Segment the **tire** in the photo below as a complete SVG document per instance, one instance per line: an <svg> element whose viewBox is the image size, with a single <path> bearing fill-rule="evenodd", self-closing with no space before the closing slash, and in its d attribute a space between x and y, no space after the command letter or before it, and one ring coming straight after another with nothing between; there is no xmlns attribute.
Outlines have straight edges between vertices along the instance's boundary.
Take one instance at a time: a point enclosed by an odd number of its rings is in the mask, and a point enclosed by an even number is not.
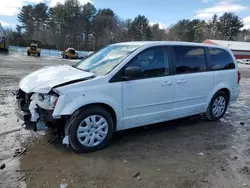
<svg viewBox="0 0 250 188"><path fill-rule="evenodd" d="M37 56L40 57L40 53L38 53Z"/></svg>
<svg viewBox="0 0 250 188"><path fill-rule="evenodd" d="M68 57L69 56L65 55L65 59L68 59Z"/></svg>
<svg viewBox="0 0 250 188"><path fill-rule="evenodd" d="M92 107L80 110L74 113L69 123L69 136L70 146L77 152L91 152L96 151L103 148L103 147L107 146L111 139L114 131L114 122L111 115L108 111L101 107L97 106ZM91 123L91 121L97 123L98 121L101 122L99 126L94 127L95 123ZM90 126L88 126L87 127L88 121ZM104 126L106 127L101 129L99 128L104 127ZM98 131L98 128L101 130ZM92 125L92 128L88 128L91 127ZM79 135L82 134L82 136ZM100 119L103 118L102 120Z"/></svg>
<svg viewBox="0 0 250 188"><path fill-rule="evenodd" d="M211 100L206 113L205 114L206 118L211 121L216 121L222 118L224 115L227 109L229 100L227 95L226 93L222 91L218 91L213 97ZM217 110L216 112L216 108L217 106ZM224 100L224 104L223 102ZM215 102L216 101L218 102ZM222 102L219 102L220 101Z"/></svg>
<svg viewBox="0 0 250 188"><path fill-rule="evenodd" d="M27 52L27 55L30 56L30 54L31 53Z"/></svg>

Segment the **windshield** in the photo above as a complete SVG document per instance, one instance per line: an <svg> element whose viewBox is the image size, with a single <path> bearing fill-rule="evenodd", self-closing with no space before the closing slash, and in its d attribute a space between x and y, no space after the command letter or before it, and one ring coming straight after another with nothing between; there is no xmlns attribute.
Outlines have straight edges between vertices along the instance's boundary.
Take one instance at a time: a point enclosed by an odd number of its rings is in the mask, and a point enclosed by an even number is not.
<svg viewBox="0 0 250 188"><path fill-rule="evenodd" d="M86 59L79 62L76 66L76 68L81 69L81 70L94 73L96 75L103 75L107 74L112 70L125 58L135 50L141 46L139 45L124 45L120 44L122 45L111 45L104 48L98 51Z"/></svg>

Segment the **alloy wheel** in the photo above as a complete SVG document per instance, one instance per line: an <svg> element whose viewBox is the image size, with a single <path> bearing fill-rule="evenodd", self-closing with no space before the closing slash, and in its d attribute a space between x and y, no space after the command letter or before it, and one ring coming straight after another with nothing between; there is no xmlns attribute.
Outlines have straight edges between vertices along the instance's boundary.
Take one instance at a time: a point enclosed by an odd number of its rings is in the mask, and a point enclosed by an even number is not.
<svg viewBox="0 0 250 188"><path fill-rule="evenodd" d="M215 100L212 107L212 112L215 117L220 117L224 112L226 108L226 101L224 97L222 96L218 96Z"/></svg>

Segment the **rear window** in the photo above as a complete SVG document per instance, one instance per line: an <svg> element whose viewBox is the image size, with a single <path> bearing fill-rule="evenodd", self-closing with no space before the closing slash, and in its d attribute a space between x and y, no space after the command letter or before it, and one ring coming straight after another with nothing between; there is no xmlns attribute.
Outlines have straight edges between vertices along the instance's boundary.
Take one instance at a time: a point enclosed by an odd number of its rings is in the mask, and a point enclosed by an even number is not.
<svg viewBox="0 0 250 188"><path fill-rule="evenodd" d="M175 61L176 71L177 74L187 73L191 73L198 72L206 71L206 60L205 51L203 47L191 46L173 46L174 57Z"/></svg>
<svg viewBox="0 0 250 188"><path fill-rule="evenodd" d="M211 65L210 65L212 70L221 70L230 69L234 69L235 67L234 61L232 57L229 53L229 52L223 49L217 48L208 48L209 52L211 61Z"/></svg>

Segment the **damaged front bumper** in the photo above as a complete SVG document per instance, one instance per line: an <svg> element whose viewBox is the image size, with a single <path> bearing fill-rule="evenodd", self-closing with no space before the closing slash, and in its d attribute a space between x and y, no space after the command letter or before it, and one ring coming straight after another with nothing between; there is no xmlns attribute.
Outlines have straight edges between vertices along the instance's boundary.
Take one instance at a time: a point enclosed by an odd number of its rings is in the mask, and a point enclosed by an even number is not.
<svg viewBox="0 0 250 188"><path fill-rule="evenodd" d="M51 133L55 134L58 136L63 138L63 144L69 144L67 123L68 121L68 117L66 116L58 116L54 117L53 114L53 110L48 110L40 107L35 101L31 100L32 96L32 94L28 94L24 92L20 89L16 95L17 105L15 110L17 117L23 121L24 121L25 127L25 129L37 131L46 130Z"/></svg>
<svg viewBox="0 0 250 188"><path fill-rule="evenodd" d="M22 121L26 122L30 120L31 114L27 112L23 111L18 107L16 107L15 110L15 112L19 119L23 120Z"/></svg>
<svg viewBox="0 0 250 188"><path fill-rule="evenodd" d="M53 117L53 110L47 110L42 108L37 104L35 100L32 100L32 96L35 94L28 94L19 89L16 96L17 104L15 111L19 119L23 120L25 125L26 125L26 129L30 129L36 131L45 130L49 128L54 129L60 130L60 132L63 126L64 128L64 123L62 122L63 118L60 117L62 116Z"/></svg>
<svg viewBox="0 0 250 188"><path fill-rule="evenodd" d="M38 119L35 121L31 121L32 117L32 114L28 112L22 110L18 107L16 107L15 110L15 112L19 119L22 119L20 120L24 121L25 127L25 129L30 130L39 131L43 130L47 130L48 128L48 127L44 122L39 119Z"/></svg>
<svg viewBox="0 0 250 188"><path fill-rule="evenodd" d="M22 119L20 120L24 121L25 127L25 129L37 131L42 130L46 130L47 128L39 119L38 121L39 116L35 108L37 108L37 107L30 99L31 94L27 94L20 89L17 93L16 96L16 105L15 112L19 119ZM34 118L35 115L38 118Z"/></svg>

